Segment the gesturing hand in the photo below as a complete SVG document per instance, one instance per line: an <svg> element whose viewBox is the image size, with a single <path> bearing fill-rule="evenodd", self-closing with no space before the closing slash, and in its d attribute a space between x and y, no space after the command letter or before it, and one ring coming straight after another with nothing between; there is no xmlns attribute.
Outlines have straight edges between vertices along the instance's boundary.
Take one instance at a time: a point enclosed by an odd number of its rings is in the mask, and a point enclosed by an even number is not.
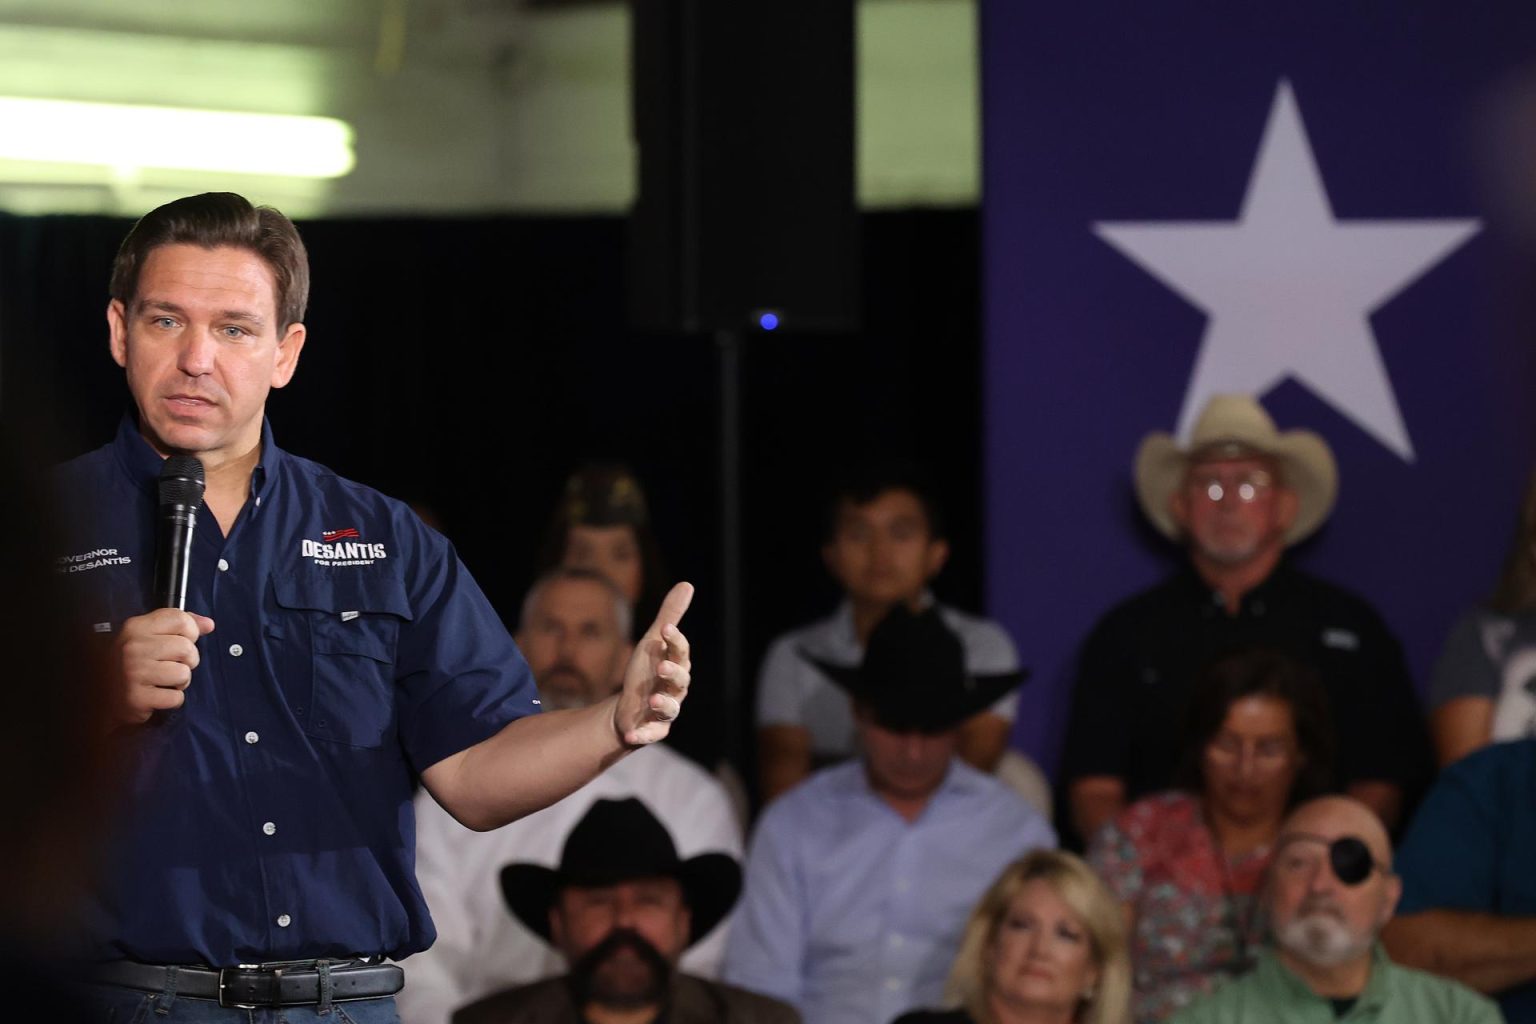
<svg viewBox="0 0 1536 1024"><path fill-rule="evenodd" d="M694 589L690 583L679 583L666 595L656 619L638 643L625 671L623 684L615 710L615 730L626 746L641 746L661 740L668 734L672 722L678 715L689 686L691 665L689 643L677 626L692 601Z"/></svg>

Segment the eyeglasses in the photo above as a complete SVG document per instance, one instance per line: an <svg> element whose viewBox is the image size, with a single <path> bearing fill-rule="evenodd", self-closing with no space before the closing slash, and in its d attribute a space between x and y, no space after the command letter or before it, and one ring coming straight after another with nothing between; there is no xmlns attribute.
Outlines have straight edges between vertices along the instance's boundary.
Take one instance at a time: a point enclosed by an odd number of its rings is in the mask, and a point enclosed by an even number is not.
<svg viewBox="0 0 1536 1024"><path fill-rule="evenodd" d="M1345 836L1330 840L1320 836L1294 833L1281 839L1281 848L1274 857L1273 870L1279 875L1292 877L1311 876L1318 868L1326 854L1332 872L1344 885L1353 886L1361 884L1375 871L1390 875L1390 867L1375 860L1364 841L1354 836Z"/></svg>
<svg viewBox="0 0 1536 1024"><path fill-rule="evenodd" d="M1223 734L1215 737L1206 745L1205 754L1210 761L1223 767L1237 767L1247 756L1255 769L1262 772L1278 770L1290 762L1295 752L1295 744L1279 739L1262 739L1255 742L1246 742L1233 736Z"/></svg>
<svg viewBox="0 0 1536 1024"><path fill-rule="evenodd" d="M1262 470L1252 470L1240 475L1225 477L1215 474L1190 475L1188 485L1192 491L1204 497L1212 503L1220 503L1230 494L1245 504L1256 501L1274 486L1272 475Z"/></svg>

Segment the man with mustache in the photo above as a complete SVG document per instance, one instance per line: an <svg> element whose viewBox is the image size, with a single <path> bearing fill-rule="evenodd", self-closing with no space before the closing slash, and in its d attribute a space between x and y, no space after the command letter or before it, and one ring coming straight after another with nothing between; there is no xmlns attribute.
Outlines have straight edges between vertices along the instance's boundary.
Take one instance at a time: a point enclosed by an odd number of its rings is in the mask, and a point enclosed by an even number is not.
<svg viewBox="0 0 1536 1024"><path fill-rule="evenodd" d="M1482 1024L1504 1020L1494 1002L1457 983L1392 963L1376 938L1393 914L1402 890L1401 880L1392 871L1390 842L1378 816L1364 804L1348 797L1328 796L1303 804L1286 820L1276 844L1265 896L1275 948L1261 954L1252 972L1221 987L1171 1019L1173 1024L1277 1024L1281 1022L1384 1021L1396 1024Z"/></svg>
<svg viewBox="0 0 1536 1024"><path fill-rule="evenodd" d="M783 1003L734 987L697 978L675 969L681 953L725 915L741 890L741 870L735 858L719 852L680 859L666 829L638 799L596 801L566 840L557 869L530 863L512 863L500 872L501 889L512 914L563 954L572 966L568 974L491 995L454 1013L453 1024L794 1024L800 1017Z"/></svg>
<svg viewBox="0 0 1536 1024"><path fill-rule="evenodd" d="M417 875L438 932L434 946L403 963L407 985L396 1001L404 1024L443 1024L455 1008L502 988L553 976L565 969L557 950L505 912L497 896L501 868L514 861L556 863L563 842L596 799L641 796L686 854L715 850L739 857L743 848L740 829L724 787L695 764L664 745L654 745L623 760L592 783L553 806L489 833L466 830L425 793L417 796ZM630 653L631 606L610 578L588 569L556 568L538 579L525 596L515 640L529 663L544 709L581 708L602 702L615 691ZM693 974L714 978L722 958L728 923L698 935L681 965Z"/></svg>

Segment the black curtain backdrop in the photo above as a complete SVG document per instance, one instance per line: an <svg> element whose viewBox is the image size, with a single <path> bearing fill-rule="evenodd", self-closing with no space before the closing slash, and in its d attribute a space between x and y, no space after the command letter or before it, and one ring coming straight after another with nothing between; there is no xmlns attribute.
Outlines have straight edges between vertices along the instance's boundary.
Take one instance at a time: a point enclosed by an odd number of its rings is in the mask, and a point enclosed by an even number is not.
<svg viewBox="0 0 1536 1024"><path fill-rule="evenodd" d="M911 456L928 464L944 494L955 552L936 589L946 601L976 609L982 593L978 216L968 210L866 214L863 227L864 329L857 335L758 334L746 338L742 367L745 658L741 707L727 708L721 698L718 457L719 355L713 339L640 335L625 325L621 218L414 219L317 221L299 224L314 266L308 339L295 381L267 406L279 444L386 493L429 506L511 628L564 476L585 459L617 459L632 465L646 486L670 575L695 581L699 596L686 624L696 646L695 688L673 737L677 747L705 764L732 755L750 780L751 703L758 659L773 634L830 610L838 598L818 556L827 488L846 463L870 454ZM130 222L113 218L0 216L0 422L48 457L67 457L108 441L128 402L120 371L109 357L104 314L109 263Z"/></svg>

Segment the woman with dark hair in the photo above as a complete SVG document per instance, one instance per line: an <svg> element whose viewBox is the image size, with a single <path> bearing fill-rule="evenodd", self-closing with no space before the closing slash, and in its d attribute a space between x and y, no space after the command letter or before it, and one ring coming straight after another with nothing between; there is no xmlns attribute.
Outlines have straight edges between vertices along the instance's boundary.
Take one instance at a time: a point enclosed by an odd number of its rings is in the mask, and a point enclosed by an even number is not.
<svg viewBox="0 0 1536 1024"><path fill-rule="evenodd" d="M568 477L561 500L554 512L539 559L538 573L560 566L588 569L608 577L632 604L637 631L653 619L667 588L667 579L651 525L645 493L634 475L624 466L613 464L593 464L580 469Z"/></svg>
<svg viewBox="0 0 1536 1024"><path fill-rule="evenodd" d="M1228 654L1208 667L1195 686L1187 717L1178 789L1148 796L1125 809L1095 836L1087 857L1125 909L1133 970L1133 1015L1138 1024L1164 1020L1226 977L1246 971L1264 932L1257 892L1282 820L1293 805L1330 788L1333 742L1325 694L1313 670L1274 650L1252 649Z"/></svg>
<svg viewBox="0 0 1536 1024"><path fill-rule="evenodd" d="M1447 765L1490 743L1536 735L1536 476L1534 472L1523 499L1519 521L1496 588L1484 604L1464 612L1449 632L1429 682L1430 725L1440 766Z"/></svg>

